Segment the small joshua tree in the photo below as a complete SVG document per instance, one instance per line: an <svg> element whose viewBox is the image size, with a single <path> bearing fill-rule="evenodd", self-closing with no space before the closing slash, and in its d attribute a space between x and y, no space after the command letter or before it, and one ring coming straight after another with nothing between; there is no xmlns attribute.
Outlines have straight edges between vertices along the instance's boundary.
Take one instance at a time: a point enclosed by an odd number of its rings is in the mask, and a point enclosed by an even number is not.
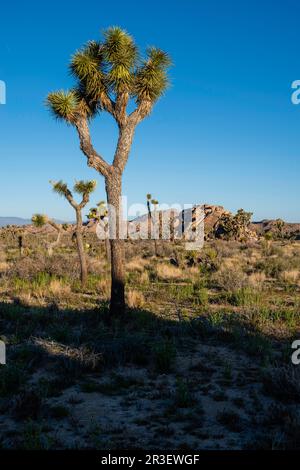
<svg viewBox="0 0 300 470"><path fill-rule="evenodd" d="M250 224L251 218L253 214L251 212L247 212L240 208L234 216L229 213L223 214L218 222L215 230L216 232L216 236L218 237L230 239L231 238L241 241L246 238L247 234L247 230Z"/></svg>
<svg viewBox="0 0 300 470"><path fill-rule="evenodd" d="M277 235L279 239L283 239L284 238L284 234L285 222L281 219L277 219L275 223L276 228L277 232Z"/></svg>
<svg viewBox="0 0 300 470"><path fill-rule="evenodd" d="M94 190L96 186L96 181L92 181L78 181L74 186L74 191L78 194L82 195L82 199L80 203L76 202L71 191L70 191L65 183L61 181L57 182L51 182L54 191L60 195L66 198L67 200L74 209L76 213L76 226L75 233L78 252L80 264L81 274L81 282L83 287L87 281L87 265L82 232L83 232L82 209L89 203L90 195Z"/></svg>
<svg viewBox="0 0 300 470"><path fill-rule="evenodd" d="M42 227L48 224L54 228L57 232L57 237L55 241L47 243L47 247L48 255L51 256L53 255L53 250L55 247L59 245L63 228L60 224L58 224L47 216L43 214L34 214L31 219L34 226L37 227Z"/></svg>
<svg viewBox="0 0 300 470"><path fill-rule="evenodd" d="M147 200L148 220L148 236L150 240L152 237L152 227L154 228L153 232L154 236L154 240L155 254L156 258L158 255L158 250L156 234L156 226L157 222L156 218L157 214L156 213L157 207L159 203L156 199L153 199L151 194L149 192L146 196ZM153 218L152 213L151 204L154 208L154 216Z"/></svg>
<svg viewBox="0 0 300 470"><path fill-rule="evenodd" d="M87 216L88 220L93 220L98 222L101 226L103 230L105 237L105 245L107 261L110 262L110 245L108 235L108 210L105 201L100 201L97 205L97 207L95 207L91 208L88 215Z"/></svg>
<svg viewBox="0 0 300 470"><path fill-rule="evenodd" d="M76 86L68 92L60 91L48 94L48 105L56 117L64 120L75 127L79 136L80 148L87 158L88 165L104 176L109 207L110 240L111 250L111 295L110 310L112 314L123 314L125 310L125 263L124 242L119 230L121 223L121 210L122 176L127 163L136 127L144 119L150 114L156 101L161 97L168 85L167 71L170 64L170 60L167 54L158 48L148 48L145 59L141 58L133 38L125 31L117 27L112 27L105 31L103 41L90 41L80 50L76 52L71 61L71 71L76 80ZM89 125L91 119L102 111L106 111L115 119L119 132L118 140L112 164L108 163L95 149L92 142ZM135 101L135 110L127 112L131 100Z"/></svg>

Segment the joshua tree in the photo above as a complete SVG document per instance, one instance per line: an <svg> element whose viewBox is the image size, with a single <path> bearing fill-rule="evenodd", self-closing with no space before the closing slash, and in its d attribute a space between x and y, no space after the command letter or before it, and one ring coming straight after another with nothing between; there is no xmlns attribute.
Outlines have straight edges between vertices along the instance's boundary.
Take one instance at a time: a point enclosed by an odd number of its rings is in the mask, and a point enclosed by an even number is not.
<svg viewBox="0 0 300 470"><path fill-rule="evenodd" d="M90 195L94 190L96 186L96 181L79 181L75 183L73 190L78 194L82 195L82 199L80 203L77 203L74 198L72 193L64 182L61 181L57 182L51 182L54 191L60 195L66 198L67 200L74 209L76 213L76 226L75 233L81 271L81 282L84 287L87 281L87 265L85 253L84 248L82 230L83 232L82 209L89 203Z"/></svg>
<svg viewBox="0 0 300 470"><path fill-rule="evenodd" d="M156 235L156 224L157 222L156 217L156 213L157 205L160 203L155 199L153 199L151 194L149 192L146 196L147 200L148 220L148 236L151 240L152 232L152 227L154 228L153 233L154 231L154 239L155 255L157 258L158 254L158 249ZM151 204L152 205L154 206L154 219L152 216Z"/></svg>
<svg viewBox="0 0 300 470"><path fill-rule="evenodd" d="M112 281L110 310L112 314L123 313L125 309L124 283L125 277L124 242L120 236L122 177L128 158L137 125L150 114L154 104L167 88L168 83L167 70L170 65L170 60L167 54L161 50L153 47L149 48L145 59L140 59L137 47L132 37L125 31L117 27L112 27L104 32L104 38L103 42L93 41L89 42L73 56L70 67L71 71L77 82L75 87L68 92L60 91L49 94L47 102L55 116L64 120L75 127L78 133L81 149L87 158L88 165L104 176L109 210L110 239L112 267L111 271ZM108 163L94 148L90 134L89 121L101 111L105 111L112 115L118 125L119 136L112 164ZM131 99L135 101L136 105L133 111L127 114L127 109Z"/></svg>
<svg viewBox="0 0 300 470"><path fill-rule="evenodd" d="M105 245L107 261L110 262L110 245L108 235L108 228L109 230L107 216L108 218L108 210L105 201L100 201L97 205L97 207L94 207L90 209L88 216L87 215L88 220L93 220L98 222L101 226L104 232L105 236Z"/></svg>
<svg viewBox="0 0 300 470"><path fill-rule="evenodd" d="M251 212L247 212L240 208L234 216L229 213L223 214L217 224L215 229L215 233L217 237L226 238L228 239L233 238L241 241L246 238L247 234L247 230L250 224L251 218L253 214Z"/></svg>
<svg viewBox="0 0 300 470"><path fill-rule="evenodd" d="M53 249L57 246L58 246L60 241L63 228L62 226L58 224L47 216L43 214L36 214L32 216L32 221L35 227L41 227L47 224L51 225L57 232L57 237L55 241L47 243L47 247L48 255L51 256L53 255Z"/></svg>
<svg viewBox="0 0 300 470"><path fill-rule="evenodd" d="M281 219L277 219L275 223L276 228L277 232L277 235L279 239L283 239L284 238L284 234L285 222Z"/></svg>

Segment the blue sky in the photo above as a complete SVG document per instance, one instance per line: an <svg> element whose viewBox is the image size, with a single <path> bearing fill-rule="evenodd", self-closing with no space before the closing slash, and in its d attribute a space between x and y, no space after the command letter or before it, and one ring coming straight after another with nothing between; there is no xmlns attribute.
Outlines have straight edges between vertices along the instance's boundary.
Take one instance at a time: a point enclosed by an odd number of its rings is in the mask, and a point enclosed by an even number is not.
<svg viewBox="0 0 300 470"><path fill-rule="evenodd" d="M29 0L1 4L0 56L0 78L7 84L7 104L0 107L0 148L1 162L0 185L0 215L30 217L33 212L44 212L55 217L70 220L74 217L66 202L50 191L49 179L64 179L71 185L75 179L97 178L99 187L93 201L104 199L104 181L95 171L87 167L85 157L81 154L75 130L53 120L43 105L48 91L70 87L73 82L67 67L72 53L89 39L99 39L102 30L111 25L119 25L132 34L142 50L149 45L155 45L169 51L174 63L171 73L172 87L157 104L152 115L139 126L124 177L123 192L131 203L144 202L146 192L150 192L162 203L210 203L223 205L233 212L241 207L254 212L254 219L281 217L289 221L300 221L299 194L300 154L300 106L291 105L291 82L300 78L299 38L300 7L296 0L277 1L257 0L232 1L194 0L137 1L133 0L106 2L92 0L85 2L52 0L39 3ZM109 116L102 115L93 124L92 131L96 148L109 161L112 157L117 134L115 125Z"/></svg>

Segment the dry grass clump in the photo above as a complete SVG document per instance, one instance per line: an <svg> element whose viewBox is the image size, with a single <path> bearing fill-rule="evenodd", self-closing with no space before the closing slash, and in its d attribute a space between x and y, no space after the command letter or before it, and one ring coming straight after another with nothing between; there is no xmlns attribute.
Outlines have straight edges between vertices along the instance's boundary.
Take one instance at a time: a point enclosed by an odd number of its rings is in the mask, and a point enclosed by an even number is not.
<svg viewBox="0 0 300 470"><path fill-rule="evenodd" d="M85 347L73 348L69 346L64 345L54 341L49 341L39 338L33 338L33 344L41 348L44 352L48 353L51 357L56 357L63 360L67 359L73 361L83 368L86 369L93 370L97 369L102 362L102 355L89 350Z"/></svg>
<svg viewBox="0 0 300 470"><path fill-rule="evenodd" d="M35 303L33 302L32 293L30 292L20 292L16 298L17 298L20 303L21 304L27 306L33 305L31 304Z"/></svg>
<svg viewBox="0 0 300 470"><path fill-rule="evenodd" d="M111 291L111 283L109 279L105 278L100 280L98 285L98 289L102 298L105 300L109 300Z"/></svg>
<svg viewBox="0 0 300 470"><path fill-rule="evenodd" d="M145 272L142 272L139 278L139 282L142 284L148 284L149 282L149 275L147 271L143 271Z"/></svg>
<svg viewBox="0 0 300 470"><path fill-rule="evenodd" d="M107 270L106 266L107 262L106 257L101 258L103 259L96 258L92 258L88 257L88 269L89 273L96 275L103 275L106 271Z"/></svg>
<svg viewBox="0 0 300 470"><path fill-rule="evenodd" d="M285 282L293 283L297 283L298 280L300 280L300 271L296 269L295 270L291 270L283 271L281 274L281 279Z"/></svg>
<svg viewBox="0 0 300 470"><path fill-rule="evenodd" d="M62 282L60 279L53 279L50 281L49 288L49 292L55 296L60 297L67 295L68 295L71 293L71 289L70 285L67 284Z"/></svg>
<svg viewBox="0 0 300 470"><path fill-rule="evenodd" d="M257 290L262 290L264 287L264 283L266 280L266 276L264 272L255 272L251 274L250 274L248 278L249 286Z"/></svg>
<svg viewBox="0 0 300 470"><path fill-rule="evenodd" d="M132 259L126 264L126 270L129 272L140 272L140 273L144 272L145 268L149 265L149 261L148 261L145 259L140 257L136 257Z"/></svg>
<svg viewBox="0 0 300 470"><path fill-rule="evenodd" d="M183 274L181 269L177 267L163 263L157 265L156 270L157 275L158 279L163 280L178 280L183 278Z"/></svg>
<svg viewBox="0 0 300 470"><path fill-rule="evenodd" d="M0 274L3 274L7 272L9 268L9 263L8 265L7 260L5 252L1 250L0 253Z"/></svg>
<svg viewBox="0 0 300 470"><path fill-rule="evenodd" d="M4 261L0 261L0 274L5 274L9 269L9 265L8 263Z"/></svg>
<svg viewBox="0 0 300 470"><path fill-rule="evenodd" d="M143 294L142 293L142 292L135 290L129 290L127 294L127 303L130 308L141 308L143 307L145 303L145 299Z"/></svg>
<svg viewBox="0 0 300 470"><path fill-rule="evenodd" d="M233 257L228 257L223 259L222 262L222 266L229 269L233 269L232 268L236 269L237 265L239 268L241 264L241 257L235 256Z"/></svg>

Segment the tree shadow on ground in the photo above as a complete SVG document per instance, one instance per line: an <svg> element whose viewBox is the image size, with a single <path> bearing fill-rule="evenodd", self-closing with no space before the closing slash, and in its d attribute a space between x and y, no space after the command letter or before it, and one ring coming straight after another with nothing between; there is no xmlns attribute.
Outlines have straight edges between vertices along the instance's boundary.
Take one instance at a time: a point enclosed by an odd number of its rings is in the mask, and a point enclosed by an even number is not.
<svg viewBox="0 0 300 470"><path fill-rule="evenodd" d="M203 351L203 345L212 346L215 352L223 348L236 352L235 356L243 369L244 379L233 386L242 388L253 382L253 369L256 383L260 381L279 403L296 403L299 399L299 380L288 365L287 347L291 346L288 340L281 340L262 333L252 324L247 324L241 316L230 315L217 323L204 315L197 318L182 320L168 319L146 310L129 309L123 318L110 316L107 304L101 304L98 309L86 310L60 309L53 305L46 307L27 306L19 302L7 303L1 302L0 307L0 335L7 345L7 365L0 368L0 411L11 415L16 422L32 419L51 419L54 413L63 413L63 409L52 410L47 403L47 398L58 397L68 388L78 385L86 392L122 393L122 387L129 386L125 379L113 379L107 386L89 379L99 377L121 366L146 369L152 377L178 373L175 366L177 356L192 354L196 348ZM217 368L211 355L209 363L205 357L190 370L202 377L193 386L201 385L203 395L207 393L204 388L214 380L212 370ZM164 420L172 419L177 406L191 400L184 395L188 392L181 383L180 400ZM228 371L225 364L221 383L220 376L216 386L228 386ZM255 366L250 371L244 366L243 355L248 357L247 364L251 363ZM266 368L268 373L265 377L259 375L262 368ZM225 413L222 419L237 419Z"/></svg>

